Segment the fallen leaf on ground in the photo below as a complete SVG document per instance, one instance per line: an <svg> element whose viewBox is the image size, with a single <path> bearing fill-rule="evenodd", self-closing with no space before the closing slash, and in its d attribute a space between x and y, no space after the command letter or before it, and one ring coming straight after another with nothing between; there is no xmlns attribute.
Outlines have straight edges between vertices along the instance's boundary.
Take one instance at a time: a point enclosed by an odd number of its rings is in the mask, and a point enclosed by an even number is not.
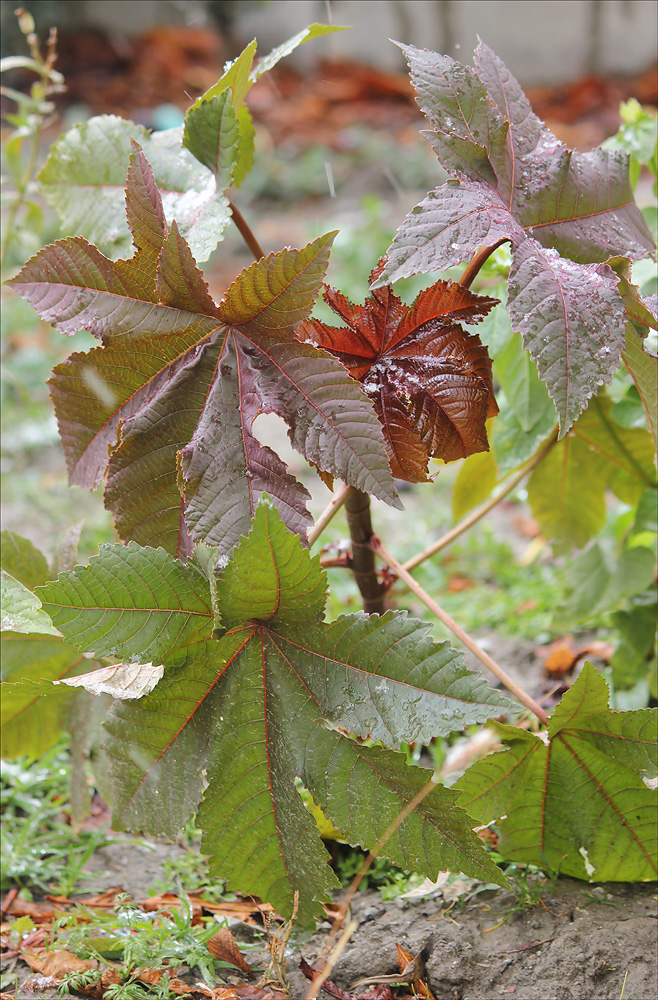
<svg viewBox="0 0 658 1000"><path fill-rule="evenodd" d="M15 898L6 910L6 914L17 917L24 916L29 916L37 923L49 922L55 916L56 910L52 903L46 902L38 902L30 901L19 898Z"/></svg>
<svg viewBox="0 0 658 1000"><path fill-rule="evenodd" d="M97 962L92 960L82 960L67 950L56 949L49 952L43 952L42 954L21 952L21 957L32 970L45 976L60 979L68 973L88 970L97 968Z"/></svg>
<svg viewBox="0 0 658 1000"><path fill-rule="evenodd" d="M207 943L208 950L215 959L230 963L244 971L250 978L254 978L254 974L251 968L244 958L233 934L228 928L220 928Z"/></svg>
<svg viewBox="0 0 658 1000"><path fill-rule="evenodd" d="M544 670L551 678L560 678L574 667L578 661L586 656L597 656L606 661L610 660L615 647L607 643L595 640L578 644L571 636L563 636L546 646L537 648L535 652L538 658L544 660Z"/></svg>
<svg viewBox="0 0 658 1000"><path fill-rule="evenodd" d="M378 986L366 992L355 993L343 990L330 980L326 979L320 988L338 1000L392 1000L392 993L390 988L387 984ZM300 958L299 968L306 977L311 980L319 973L314 969L302 958Z"/></svg>
<svg viewBox="0 0 658 1000"><path fill-rule="evenodd" d="M149 985L155 985L160 982L165 974L170 975L173 970L165 968L141 968L132 974L132 978ZM192 993L195 990L182 980L176 977L172 977L167 984L169 992L180 996Z"/></svg>

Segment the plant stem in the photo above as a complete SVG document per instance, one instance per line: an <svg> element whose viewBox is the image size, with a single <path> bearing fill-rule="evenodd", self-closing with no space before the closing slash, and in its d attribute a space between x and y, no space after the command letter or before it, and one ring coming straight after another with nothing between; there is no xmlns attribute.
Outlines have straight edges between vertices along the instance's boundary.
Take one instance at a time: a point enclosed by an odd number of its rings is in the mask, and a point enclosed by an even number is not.
<svg viewBox="0 0 658 1000"><path fill-rule="evenodd" d="M229 206L235 224L247 246L254 256L257 261L263 258L265 254L254 234L238 208L229 200Z"/></svg>
<svg viewBox="0 0 658 1000"><path fill-rule="evenodd" d="M377 577L374 551L372 546L373 534L371 518L370 497L366 494L351 487L345 499L346 515L350 533L352 552L352 570L362 598L364 610L370 614L383 614L385 610L385 589Z"/></svg>
<svg viewBox="0 0 658 1000"><path fill-rule="evenodd" d="M325 528L330 522L338 511L343 505L352 487L344 484L339 491L334 495L325 509L316 521L314 525L307 533L307 539L310 548Z"/></svg>
<svg viewBox="0 0 658 1000"><path fill-rule="evenodd" d="M439 619L497 678L511 693L537 716L543 724L547 724L547 715L538 703L517 684L512 679L430 596L413 578L378 539L373 539L372 548L410 589Z"/></svg>
<svg viewBox="0 0 658 1000"><path fill-rule="evenodd" d="M465 288L469 288L483 265L490 255L500 246L506 242L510 242L508 238L503 238L493 245L488 247L484 247L476 253L465 269L461 277L457 283Z"/></svg>
<svg viewBox="0 0 658 1000"><path fill-rule="evenodd" d="M405 562L403 566L405 570L410 571L447 546L476 523L513 491L529 472L533 470L557 442L557 427L549 439L526 464L521 470L506 483L503 489L469 514L458 524L430 546Z"/></svg>

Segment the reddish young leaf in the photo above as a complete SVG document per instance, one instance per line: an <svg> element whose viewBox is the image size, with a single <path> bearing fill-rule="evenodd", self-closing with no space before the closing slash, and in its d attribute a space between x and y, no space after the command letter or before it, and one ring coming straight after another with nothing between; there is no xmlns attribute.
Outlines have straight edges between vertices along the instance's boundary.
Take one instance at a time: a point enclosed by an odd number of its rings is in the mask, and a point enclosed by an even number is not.
<svg viewBox="0 0 658 1000"><path fill-rule="evenodd" d="M496 304L496 300L477 295L455 283L441 281L422 291L411 306L406 306L387 286L375 289L363 306L354 306L338 291L327 287L323 299L348 325L337 329L312 318L299 326L298 337L305 337L334 354L360 382L373 403L382 426L394 477L414 482L426 481L430 456L450 461L488 449L485 420L498 412L493 393L490 357L478 337L465 331L459 322L476 323Z"/></svg>
<svg viewBox="0 0 658 1000"><path fill-rule="evenodd" d="M133 144L127 180L126 210L137 253L129 260L111 261L83 238L66 239L41 250L12 281L12 286L64 334L89 329L104 345L84 354L75 354L54 370L51 386L71 483L91 488L107 475L105 498L121 538L164 547L173 554L188 556L194 539L216 545L225 557L248 527L261 493L270 494L289 528L303 536L311 518L306 506L308 491L289 474L278 456L255 439L251 424L260 413L277 412L287 422L292 445L321 470L398 506L379 424L368 398L334 358L295 339L295 327L309 314L325 273L333 232L298 250L287 249L260 260L237 277L219 306L212 300L205 280L175 222L168 228L151 169L137 142Z"/></svg>

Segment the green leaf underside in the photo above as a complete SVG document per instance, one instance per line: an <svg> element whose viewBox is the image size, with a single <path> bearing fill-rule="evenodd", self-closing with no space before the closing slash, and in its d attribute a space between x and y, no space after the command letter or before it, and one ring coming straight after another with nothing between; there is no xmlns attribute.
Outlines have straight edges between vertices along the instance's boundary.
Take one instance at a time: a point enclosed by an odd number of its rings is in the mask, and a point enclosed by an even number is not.
<svg viewBox="0 0 658 1000"><path fill-rule="evenodd" d="M599 149L583 154L567 150L535 115L517 82L493 52L481 43L476 52L474 70L441 55L403 45L421 106L435 130L428 134L436 154L453 179L434 191L407 216L387 254L388 263L375 284L383 284L420 272L446 269L472 257L481 248L507 238L512 246L513 263L509 281L508 306L514 328L519 331L558 412L562 434L567 431L598 386L610 382L623 348L623 308L614 273L603 263L614 253L643 258L654 249L653 240L634 201L628 175L628 159L622 154Z"/></svg>
<svg viewBox="0 0 658 1000"><path fill-rule="evenodd" d="M225 190L231 183L239 150L240 128L232 101L231 87L227 87L224 91L203 101L189 110L186 116L184 129L183 144L197 160L214 173L217 181L218 188Z"/></svg>
<svg viewBox="0 0 658 1000"><path fill-rule="evenodd" d="M574 546L582 547L604 524L606 516L605 495L607 487L612 489L619 498L630 504L637 503L644 490L656 482L652 437L645 430L621 428L610 416L611 401L602 395L594 399L566 437L551 450L533 472L528 484L528 500L543 533L561 551Z"/></svg>
<svg viewBox="0 0 658 1000"><path fill-rule="evenodd" d="M568 583L570 592L564 602L555 610L554 627L569 628L625 606L630 598L651 586L655 578L655 548L640 546L623 549L617 558L612 558L598 543L594 543L578 556L573 564Z"/></svg>
<svg viewBox="0 0 658 1000"><path fill-rule="evenodd" d="M277 412L289 423L292 445L323 470L399 506L376 416L368 400L338 362L323 352L295 341L294 328L311 308L325 272L333 233L320 238L302 250L286 250L257 262L237 278L217 307L175 222L168 231L153 174L137 143L133 143L126 198L128 215L137 251L132 259L112 263L83 239L73 238L48 246L30 261L11 284L64 334L85 328L103 340L103 346L84 354L75 354L54 370L51 386L71 482L91 488L107 473L106 504L113 513L120 536L183 555L191 551L191 537L219 545L226 557L247 527L261 493L270 492L292 530L303 534L310 520L305 489L288 475L279 457L257 442L250 428L259 412Z"/></svg>
<svg viewBox="0 0 658 1000"><path fill-rule="evenodd" d="M638 881L655 879L658 869L656 858L657 809L656 792L645 785L640 774L656 775L656 709L613 713L608 707L608 685L589 663L555 711L550 721L548 746L536 736L504 725L495 727L509 747L473 765L454 787L462 792L459 802L480 823L495 821L500 831L499 850L506 859L533 863L577 878L601 881Z"/></svg>
<svg viewBox="0 0 658 1000"><path fill-rule="evenodd" d="M23 633L57 634L57 630L53 626L47 614L41 607L41 603L34 593L9 574L6 570L2 569L1 574L2 601L1 612L1 631L10 631Z"/></svg>
<svg viewBox="0 0 658 1000"><path fill-rule="evenodd" d="M132 140L137 140L152 165L156 183L162 195L165 215L169 223L176 219L197 260L205 262L215 248L231 218L227 199L217 191L213 175L180 145L182 130L178 128L150 135L144 127L113 115L101 115L76 125L57 140L39 174L40 190L59 216L65 231L73 232L96 244L103 245L113 259L130 253L131 242L125 214L125 185Z"/></svg>
<svg viewBox="0 0 658 1000"><path fill-rule="evenodd" d="M428 627L397 612L380 617L357 615L322 624L327 581L318 563L285 528L274 506L263 500L258 506L251 531L217 581L216 595L225 634L165 655L165 674L155 690L138 702L115 705L106 725L114 824L174 836L200 803L198 820L203 832L202 850L209 855L212 870L229 877L234 887L266 897L283 915L290 915L294 891L299 889L302 924L309 927L321 912L319 903L335 884L313 823L294 787L298 776L333 820L340 813L341 827L353 842L372 845L398 811L430 777L430 772L408 768L403 757L375 747L365 747L326 726L337 726L393 744L458 729L505 709L506 700L465 669L461 657L445 644L436 646L427 637ZM437 787L383 851L402 866L432 875L443 866L499 878L450 792ZM205 767L209 787L203 792Z"/></svg>
<svg viewBox="0 0 658 1000"><path fill-rule="evenodd" d="M187 566L175 560L162 549L143 548L132 542L125 546L118 544L102 545L99 554L92 558L89 565L61 575L58 580L47 584L38 591L45 610L68 641L82 651L91 651L99 655L112 655L134 662L158 662L170 649L193 644L209 636L214 626L210 596L206 577L193 565Z"/></svg>

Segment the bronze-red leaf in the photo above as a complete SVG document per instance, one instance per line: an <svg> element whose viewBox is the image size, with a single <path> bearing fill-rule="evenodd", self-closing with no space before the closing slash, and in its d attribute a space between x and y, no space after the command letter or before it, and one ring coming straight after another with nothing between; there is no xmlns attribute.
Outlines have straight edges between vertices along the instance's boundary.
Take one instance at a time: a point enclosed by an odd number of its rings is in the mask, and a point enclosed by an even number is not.
<svg viewBox="0 0 658 1000"><path fill-rule="evenodd" d="M336 289L325 288L324 300L347 325L334 328L314 318L302 324L297 334L330 352L346 366L351 376L361 382L364 390L372 401L382 426L393 476L413 482L427 481L429 457L452 461L488 449L486 419L497 412L492 383L491 361L481 340L459 324L478 322L496 304L496 300L478 295L458 284L440 281L421 292L411 306L406 306L388 285L374 289L364 305L354 305Z"/></svg>

